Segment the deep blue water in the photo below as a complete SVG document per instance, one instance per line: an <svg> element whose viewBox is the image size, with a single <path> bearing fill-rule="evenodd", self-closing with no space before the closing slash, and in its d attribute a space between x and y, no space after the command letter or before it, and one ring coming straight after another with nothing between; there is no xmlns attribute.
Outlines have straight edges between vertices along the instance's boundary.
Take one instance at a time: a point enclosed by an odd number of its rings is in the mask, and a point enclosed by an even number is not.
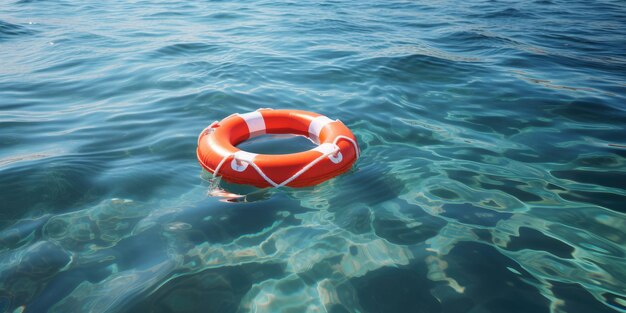
<svg viewBox="0 0 626 313"><path fill-rule="evenodd" d="M0 0L0 312L469 312L626 312L626 5L624 1L269 1L128 1ZM212 121L262 107L304 109L340 119L357 135L363 155L350 172L312 188L255 189L211 180L198 164L195 155L197 134ZM249 143L249 147L270 152L306 148L307 142L284 139Z"/></svg>

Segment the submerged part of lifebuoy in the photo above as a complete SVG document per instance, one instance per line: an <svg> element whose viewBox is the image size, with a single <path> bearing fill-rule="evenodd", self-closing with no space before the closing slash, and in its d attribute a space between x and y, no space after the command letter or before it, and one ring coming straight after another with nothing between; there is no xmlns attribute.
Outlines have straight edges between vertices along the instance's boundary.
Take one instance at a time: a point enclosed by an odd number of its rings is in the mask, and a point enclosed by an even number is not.
<svg viewBox="0 0 626 313"><path fill-rule="evenodd" d="M260 109L253 112L242 114L234 114L211 124L200 133L198 140L197 156L201 166L215 176L220 176L228 182L253 185L259 187L278 187L282 186L299 187L315 185L334 177L350 169L359 156L360 151L356 139L350 130L341 122L316 113L297 110L282 110ZM236 146L246 140L264 134L292 134L306 136L318 145L316 148L303 152L278 155L256 154L240 150Z"/></svg>

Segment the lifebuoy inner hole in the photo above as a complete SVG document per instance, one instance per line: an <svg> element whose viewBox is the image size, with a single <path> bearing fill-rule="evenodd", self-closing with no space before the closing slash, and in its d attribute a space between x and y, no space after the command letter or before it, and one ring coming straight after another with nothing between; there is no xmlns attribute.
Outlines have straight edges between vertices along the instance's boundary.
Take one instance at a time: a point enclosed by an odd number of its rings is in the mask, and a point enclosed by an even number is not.
<svg viewBox="0 0 626 313"><path fill-rule="evenodd" d="M315 148L317 145L305 136L290 134L266 134L246 140L236 146L241 150L253 153L274 155L296 153L306 151Z"/></svg>

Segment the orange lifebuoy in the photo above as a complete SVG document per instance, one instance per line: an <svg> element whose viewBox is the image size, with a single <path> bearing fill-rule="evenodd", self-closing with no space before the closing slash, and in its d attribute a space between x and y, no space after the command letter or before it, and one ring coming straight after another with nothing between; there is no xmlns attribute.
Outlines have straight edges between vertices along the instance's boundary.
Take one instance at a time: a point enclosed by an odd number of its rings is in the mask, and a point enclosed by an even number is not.
<svg viewBox="0 0 626 313"><path fill-rule="evenodd" d="M350 169L359 156L359 149L356 139L350 130L341 122L316 113L297 110L282 110L260 109L249 113L232 115L212 124L200 133L198 140L197 157L203 168L217 176L234 183L253 185L259 187L278 187L282 186L299 187L315 185L334 177ZM319 145L315 149L297 153L277 155L256 154L240 150L236 146L246 140L264 134L293 134L306 136Z"/></svg>

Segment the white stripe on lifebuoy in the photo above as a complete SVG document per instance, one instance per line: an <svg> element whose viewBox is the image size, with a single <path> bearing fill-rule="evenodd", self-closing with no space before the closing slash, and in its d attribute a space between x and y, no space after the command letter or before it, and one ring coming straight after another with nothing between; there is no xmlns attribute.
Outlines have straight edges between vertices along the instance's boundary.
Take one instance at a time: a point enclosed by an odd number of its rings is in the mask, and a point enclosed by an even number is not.
<svg viewBox="0 0 626 313"><path fill-rule="evenodd" d="M248 127L250 135L250 138L259 136L265 134L266 127L264 119L260 111L255 111L249 113L239 114L240 117L244 119Z"/></svg>
<svg viewBox="0 0 626 313"><path fill-rule="evenodd" d="M318 116L311 121L308 131L310 136L309 136L315 143L319 144L319 136L323 127L330 123L334 121L325 116Z"/></svg>

